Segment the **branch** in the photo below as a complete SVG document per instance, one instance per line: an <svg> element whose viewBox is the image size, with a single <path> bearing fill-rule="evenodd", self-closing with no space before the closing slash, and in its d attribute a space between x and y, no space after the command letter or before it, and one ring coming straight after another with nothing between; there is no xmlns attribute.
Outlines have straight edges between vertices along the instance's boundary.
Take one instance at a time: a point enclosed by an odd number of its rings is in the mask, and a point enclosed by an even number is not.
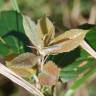
<svg viewBox="0 0 96 96"><path fill-rule="evenodd" d="M94 48L91 48L89 44L84 40L83 41L80 45L83 49L89 53L92 57L96 59L96 52L92 49Z"/></svg>
<svg viewBox="0 0 96 96"><path fill-rule="evenodd" d="M0 62L0 74L1 74L8 78L12 81L25 89L30 92L30 93L35 95L36 96L44 96L37 88L22 78L9 69L2 64Z"/></svg>

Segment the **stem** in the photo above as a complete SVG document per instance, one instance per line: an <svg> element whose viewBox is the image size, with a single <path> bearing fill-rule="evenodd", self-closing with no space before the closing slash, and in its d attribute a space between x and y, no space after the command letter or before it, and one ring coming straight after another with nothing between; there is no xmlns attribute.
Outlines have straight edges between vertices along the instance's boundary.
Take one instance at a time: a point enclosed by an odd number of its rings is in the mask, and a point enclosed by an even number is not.
<svg viewBox="0 0 96 96"><path fill-rule="evenodd" d="M20 12L20 10L18 5L17 0L10 0L15 11L16 10L19 14Z"/></svg>
<svg viewBox="0 0 96 96"><path fill-rule="evenodd" d="M36 87L32 85L28 82L16 74L12 71L10 70L2 64L0 62L0 74L1 74L8 78L15 83L19 85L28 91L36 96L43 96L43 95Z"/></svg>
<svg viewBox="0 0 96 96"><path fill-rule="evenodd" d="M44 66L44 57L40 58L42 59L41 61L41 65L40 68L41 66L40 71L43 72Z"/></svg>
<svg viewBox="0 0 96 96"><path fill-rule="evenodd" d="M84 39L83 41L80 45L83 49L89 53L92 57L96 59L96 53Z"/></svg>
<svg viewBox="0 0 96 96"><path fill-rule="evenodd" d="M80 0L74 0L73 7L71 15L72 19L78 21L79 17L81 14L80 10L81 12L80 7Z"/></svg>
<svg viewBox="0 0 96 96"><path fill-rule="evenodd" d="M96 3L94 2L90 12L88 23L91 24L95 24L96 20ZM94 1L95 0L93 0L93 1Z"/></svg>
<svg viewBox="0 0 96 96"><path fill-rule="evenodd" d="M40 89L41 87L37 76L36 75L32 76L34 77L36 85L36 88Z"/></svg>

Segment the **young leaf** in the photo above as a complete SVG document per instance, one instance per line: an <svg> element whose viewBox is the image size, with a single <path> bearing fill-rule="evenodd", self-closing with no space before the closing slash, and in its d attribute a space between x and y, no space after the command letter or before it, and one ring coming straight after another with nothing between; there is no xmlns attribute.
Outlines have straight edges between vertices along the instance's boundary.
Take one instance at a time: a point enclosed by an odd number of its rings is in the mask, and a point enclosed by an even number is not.
<svg viewBox="0 0 96 96"><path fill-rule="evenodd" d="M68 52L74 49L79 46L82 41L83 41L85 36L88 31L88 30L77 29L73 29L71 30L70 30L60 35L55 38L54 37L54 41L53 39L49 45L50 45L50 46L44 50L43 49L44 52L43 53L49 54L47 53L52 54L56 54L64 52Z"/></svg>
<svg viewBox="0 0 96 96"><path fill-rule="evenodd" d="M38 31L42 34L42 38L44 41L45 46L48 46L48 43L54 38L55 34L55 28L51 21L46 17L41 18L39 21L38 19L37 27Z"/></svg>
<svg viewBox="0 0 96 96"><path fill-rule="evenodd" d="M53 61L48 61L44 66L44 68L45 72L49 74L54 76L58 76L59 72L59 69Z"/></svg>
<svg viewBox="0 0 96 96"><path fill-rule="evenodd" d="M32 77L33 74L36 74L36 69L31 68L33 67L38 63L38 59L39 57L31 53L27 52L25 53L24 53L18 56L12 60L8 62L6 62L7 67L9 68L16 73L22 77Z"/></svg>
<svg viewBox="0 0 96 96"><path fill-rule="evenodd" d="M24 20L23 18L23 23L26 34L31 41L37 48L37 49L41 55L46 56L44 55L51 54L56 54L64 52L68 52L74 49L79 46L82 41L83 41L85 36L88 31L88 30L77 29L73 29L66 32L60 35L55 38L54 37L55 34L54 31L55 30L53 24L46 18L44 18L38 21L37 28L34 22L32 22L30 18L26 16L23 16ZM38 33L37 31L38 29Z"/></svg>
<svg viewBox="0 0 96 96"><path fill-rule="evenodd" d="M32 53L26 52L27 53L23 53L18 56L9 62L13 65L10 66L19 67L27 67L31 68L38 63L39 56L36 56L36 55Z"/></svg>
<svg viewBox="0 0 96 96"><path fill-rule="evenodd" d="M45 64L44 69L44 71L43 72L39 74L38 78L40 82L41 85L49 85L50 86L55 85L58 79L59 73L59 68L55 65L56 64L51 61L49 61Z"/></svg>
<svg viewBox="0 0 96 96"><path fill-rule="evenodd" d="M28 37L29 39L33 44L35 46L38 48L42 48L44 46L43 41L41 35L43 34L39 34L41 33L37 31L37 29L36 24L32 21L30 17L26 16L23 15L23 24L25 32L25 33Z"/></svg>

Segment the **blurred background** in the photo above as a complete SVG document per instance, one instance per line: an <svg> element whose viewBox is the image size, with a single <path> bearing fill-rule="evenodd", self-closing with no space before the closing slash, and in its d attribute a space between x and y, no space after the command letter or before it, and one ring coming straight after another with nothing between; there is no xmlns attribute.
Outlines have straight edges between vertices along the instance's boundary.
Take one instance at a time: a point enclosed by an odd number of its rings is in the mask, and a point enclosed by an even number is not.
<svg viewBox="0 0 96 96"><path fill-rule="evenodd" d="M55 26L56 28L56 32L69 29L74 28L76 28L81 25L84 24L88 23L89 24L95 24L96 22L96 0L18 0L18 2L21 12L29 16L34 20L36 21L43 16L48 16ZM31 95L23 89L24 88L19 87L13 83L11 81L0 75L0 96L33 96ZM89 81L85 83L83 87L78 90L74 96L96 96L96 82L93 78L89 84ZM13 10L12 3L11 5L10 0L0 0L0 11L4 11ZM1 57L0 61L3 62L3 60Z"/></svg>
<svg viewBox="0 0 96 96"><path fill-rule="evenodd" d="M65 28L63 27L72 28L77 27L78 25L86 23L92 24L96 23L96 0L17 0L20 7L20 10L24 13L30 16L35 20L36 20L41 17L45 15L50 17L49 18L53 21L53 23L56 25L60 25L57 27L60 27ZM11 5L10 0L0 0L0 11L5 10L9 10L13 9L12 7L12 3Z"/></svg>

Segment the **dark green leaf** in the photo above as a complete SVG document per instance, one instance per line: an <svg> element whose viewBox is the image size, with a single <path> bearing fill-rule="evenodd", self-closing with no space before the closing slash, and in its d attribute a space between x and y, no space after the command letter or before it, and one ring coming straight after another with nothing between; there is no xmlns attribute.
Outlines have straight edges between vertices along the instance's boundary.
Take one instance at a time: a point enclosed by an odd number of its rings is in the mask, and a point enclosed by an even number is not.
<svg viewBox="0 0 96 96"><path fill-rule="evenodd" d="M17 54L24 51L23 47L23 43L20 41L17 40L19 39L11 35L6 35L9 34L11 32L13 35L16 31L17 32L18 36L20 32L24 32L23 28L22 19L21 15L14 11L4 11L6 12L1 12L0 15L0 38L1 36L0 43L0 55L1 55L5 56L9 54L14 54L12 53ZM1 40L2 39L4 40L3 44Z"/></svg>

